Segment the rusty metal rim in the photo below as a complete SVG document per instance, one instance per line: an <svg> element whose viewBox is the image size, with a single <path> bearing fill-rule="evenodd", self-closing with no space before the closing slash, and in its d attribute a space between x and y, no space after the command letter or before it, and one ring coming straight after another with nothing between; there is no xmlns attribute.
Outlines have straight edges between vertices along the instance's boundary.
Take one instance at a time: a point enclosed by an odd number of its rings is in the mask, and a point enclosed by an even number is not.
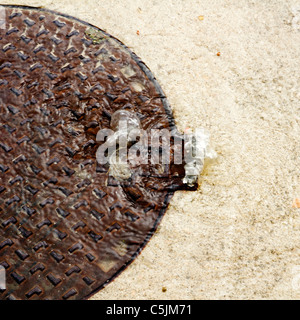
<svg viewBox="0 0 300 320"><path fill-rule="evenodd" d="M166 196L164 201L165 207L160 210L158 217L155 222L153 227L146 237L144 241L137 250L131 257L129 261L120 268L112 277L107 280L105 284L103 284L93 291L88 295L82 298L81 300L86 300L98 292L110 283L124 271L137 257L145 247L152 237L157 229L157 228L163 217L168 207L169 201L168 201L174 194L174 192L169 192Z"/></svg>

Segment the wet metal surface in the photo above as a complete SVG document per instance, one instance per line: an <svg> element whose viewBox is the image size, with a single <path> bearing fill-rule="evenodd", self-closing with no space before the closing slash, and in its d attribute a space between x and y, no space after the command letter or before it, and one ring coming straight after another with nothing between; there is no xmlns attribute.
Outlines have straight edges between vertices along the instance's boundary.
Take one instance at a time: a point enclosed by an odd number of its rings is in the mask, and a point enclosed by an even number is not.
<svg viewBox="0 0 300 320"><path fill-rule="evenodd" d="M164 213L174 192L179 189L188 189L183 184L184 166L167 165L163 169L148 165L141 166L135 170L130 180L123 182L117 181L108 174L109 167L99 165L96 160L96 153L99 146L96 136L99 129L110 128L111 117L117 110L125 109L137 115L144 130L165 128L175 130L173 118L164 94L146 66L120 42L104 32L82 21L45 10L22 7L5 6L5 26L0 28L0 253L0 264L6 270L6 290L0 290L0 299L84 299L102 288L131 263L151 237Z"/></svg>

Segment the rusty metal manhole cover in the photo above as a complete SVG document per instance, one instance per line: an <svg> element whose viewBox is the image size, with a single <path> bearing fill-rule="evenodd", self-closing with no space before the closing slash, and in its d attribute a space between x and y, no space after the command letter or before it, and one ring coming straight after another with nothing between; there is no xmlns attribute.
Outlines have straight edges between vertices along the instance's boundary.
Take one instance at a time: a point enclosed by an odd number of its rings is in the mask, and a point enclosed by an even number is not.
<svg viewBox="0 0 300 320"><path fill-rule="evenodd" d="M145 64L117 40L99 29L77 19L46 10L16 6L5 6L1 8L0 43L0 224L0 265L6 270L6 288L0 291L0 299L78 299L87 298L117 276L135 258L151 237L165 211L174 192L179 189L192 189L181 183L185 173L183 166L167 165L162 167L142 165L135 169L129 179L120 181L109 174L110 166L98 164L95 154L100 145L95 137L100 129L111 127L112 115L118 110L126 110L134 113L139 119L143 129L175 129L171 111L161 89Z"/></svg>

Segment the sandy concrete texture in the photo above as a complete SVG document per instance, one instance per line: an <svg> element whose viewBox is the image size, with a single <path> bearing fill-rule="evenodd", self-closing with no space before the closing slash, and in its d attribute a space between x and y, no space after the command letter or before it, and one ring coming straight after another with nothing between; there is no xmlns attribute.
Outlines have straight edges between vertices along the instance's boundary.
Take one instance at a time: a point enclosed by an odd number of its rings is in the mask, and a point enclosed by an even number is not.
<svg viewBox="0 0 300 320"><path fill-rule="evenodd" d="M300 211L295 201L300 195L300 0L102 0L62 0L57 1L17 0L18 4L41 6L77 17L100 27L119 39L132 49L145 62L155 75L169 99L179 129L205 127L210 131L214 147L218 154L218 160L206 169L201 179L201 185L197 192L177 192L157 232L138 258L114 281L91 299L300 299ZM15 4L15 1L1 1L5 4Z"/></svg>

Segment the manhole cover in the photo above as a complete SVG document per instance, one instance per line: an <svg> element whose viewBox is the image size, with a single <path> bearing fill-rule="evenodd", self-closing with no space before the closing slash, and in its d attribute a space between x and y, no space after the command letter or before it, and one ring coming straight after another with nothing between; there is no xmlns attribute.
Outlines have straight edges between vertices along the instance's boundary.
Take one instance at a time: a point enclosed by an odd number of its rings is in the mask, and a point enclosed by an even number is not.
<svg viewBox="0 0 300 320"><path fill-rule="evenodd" d="M78 299L87 298L117 276L135 258L154 232L174 192L179 189L189 189L182 182L185 173L183 165L153 165L143 164L131 169L128 177L120 179L112 174L109 165L99 163L96 158L98 148L102 143L96 140L99 130L112 127L112 118L117 110L124 110L137 117L142 129L175 129L171 111L161 89L145 64L117 40L99 29L77 19L46 10L16 6L0 7L0 117L1 121L0 154L0 264L6 270L6 287L0 291L0 299Z"/></svg>

